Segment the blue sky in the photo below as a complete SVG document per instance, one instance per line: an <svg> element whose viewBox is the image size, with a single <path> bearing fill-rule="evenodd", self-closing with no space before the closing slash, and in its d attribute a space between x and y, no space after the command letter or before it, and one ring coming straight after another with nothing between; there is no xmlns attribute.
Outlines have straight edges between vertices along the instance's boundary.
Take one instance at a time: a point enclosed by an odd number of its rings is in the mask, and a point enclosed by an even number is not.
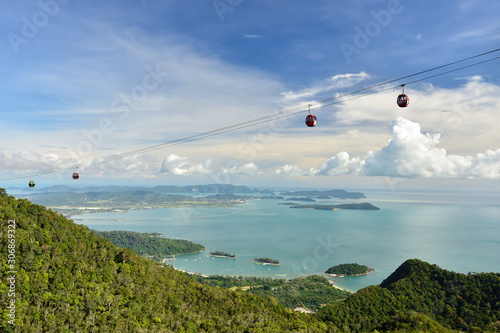
<svg viewBox="0 0 500 333"><path fill-rule="evenodd" d="M43 0L34 2L9 0L0 5L0 29L2 33L0 96L2 101L0 124L0 179L19 178L0 184L4 187L26 183L25 175L36 175L50 169L62 169L54 174L34 176L38 184L76 184L69 177L77 165L82 176L78 183L168 184L223 183L287 186L409 188L433 189L437 188L491 190L498 187L500 175L500 122L498 118L500 83L500 59L406 86L411 106L402 110L394 103L403 81L393 83L377 94L324 107L319 101L498 48L500 44L500 5L496 0L447 2L398 0L382 1L259 1L237 0L195 1L93 1ZM310 103L319 120L317 128L307 128L303 123L308 111L282 119L269 118L269 123L132 156L126 153L273 114ZM451 69L500 56L499 52L447 68Z"/></svg>

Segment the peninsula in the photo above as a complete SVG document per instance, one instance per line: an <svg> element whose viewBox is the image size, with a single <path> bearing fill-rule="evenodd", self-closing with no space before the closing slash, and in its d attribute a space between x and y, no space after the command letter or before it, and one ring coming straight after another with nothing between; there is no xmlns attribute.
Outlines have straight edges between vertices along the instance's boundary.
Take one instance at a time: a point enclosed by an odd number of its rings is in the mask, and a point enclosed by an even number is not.
<svg viewBox="0 0 500 333"><path fill-rule="evenodd" d="M203 245L180 239L173 239L165 238L163 234L157 233L141 233L129 231L122 231L118 230L112 231L98 231L94 230L93 232L97 235L102 236L110 240L115 245L122 248L128 248L130 249L140 256L144 257L157 262L161 262L165 258L171 257L176 255L203 252L205 248Z"/></svg>

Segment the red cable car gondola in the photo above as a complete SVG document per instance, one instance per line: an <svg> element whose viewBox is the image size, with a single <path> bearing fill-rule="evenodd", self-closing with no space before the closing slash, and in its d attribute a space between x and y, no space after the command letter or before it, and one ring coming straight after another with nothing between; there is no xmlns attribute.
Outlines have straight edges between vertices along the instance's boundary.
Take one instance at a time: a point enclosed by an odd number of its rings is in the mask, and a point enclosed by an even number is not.
<svg viewBox="0 0 500 333"><path fill-rule="evenodd" d="M315 127L317 123L317 119L316 116L312 115L310 111L310 104L309 107L309 116L308 114L305 120L305 124L309 127Z"/></svg>
<svg viewBox="0 0 500 333"><path fill-rule="evenodd" d="M401 85L402 89L403 89L402 94L399 95L397 99L397 103L399 107L407 107L409 104L409 100L408 96L404 93L404 88L405 84Z"/></svg>
<svg viewBox="0 0 500 333"><path fill-rule="evenodd" d="M78 180L79 178L78 167L75 169L77 169L75 173L73 173L72 177L74 180Z"/></svg>

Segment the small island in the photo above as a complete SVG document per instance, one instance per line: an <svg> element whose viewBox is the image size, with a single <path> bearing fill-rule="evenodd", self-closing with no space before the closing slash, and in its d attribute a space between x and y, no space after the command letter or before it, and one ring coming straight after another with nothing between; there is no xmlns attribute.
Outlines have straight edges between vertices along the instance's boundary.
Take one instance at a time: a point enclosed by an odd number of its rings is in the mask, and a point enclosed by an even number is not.
<svg viewBox="0 0 500 333"><path fill-rule="evenodd" d="M275 259L267 258L268 257L264 258L255 258L252 262L258 263L262 263L264 265L281 265L280 261Z"/></svg>
<svg viewBox="0 0 500 333"><path fill-rule="evenodd" d="M290 203L290 208L314 209L317 210L338 210L342 209L353 210L380 210L380 208L373 205L369 203L353 203L352 204L348 204L326 205L317 205L313 204L303 205L297 204L291 205Z"/></svg>
<svg viewBox="0 0 500 333"><path fill-rule="evenodd" d="M288 198L284 200L287 201L301 201L313 202L317 201L311 198L303 197L291 197L293 198Z"/></svg>
<svg viewBox="0 0 500 333"><path fill-rule="evenodd" d="M211 257L212 256L219 257L229 258L232 259L236 259L236 255L225 252L219 251L212 251L214 252L210 252Z"/></svg>
<svg viewBox="0 0 500 333"><path fill-rule="evenodd" d="M343 264L335 266L329 268L325 273L330 276L340 277L347 276L356 276L367 275L375 270L370 268L365 265L360 265L356 263L350 263L348 264Z"/></svg>

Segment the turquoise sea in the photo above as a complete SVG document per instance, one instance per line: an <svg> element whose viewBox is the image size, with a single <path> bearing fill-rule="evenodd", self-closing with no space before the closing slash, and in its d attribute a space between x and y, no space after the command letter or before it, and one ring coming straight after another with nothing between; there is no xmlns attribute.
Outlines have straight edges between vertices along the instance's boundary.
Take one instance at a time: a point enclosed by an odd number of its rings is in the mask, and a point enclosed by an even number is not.
<svg viewBox="0 0 500 333"><path fill-rule="evenodd" d="M104 213L74 216L75 221L96 230L127 230L141 232L158 232L169 238L186 239L206 246L206 252L180 256L168 262L179 269L205 274L267 276L275 278L286 278L314 274L322 274L329 267L344 263L357 263L366 265L376 270L367 276L335 278L335 285L351 291L356 291L366 286L379 284L407 259L417 258L450 270L463 273L474 272L500 272L500 195L487 193L465 194L446 192L397 192L372 190L363 191L368 198L357 200L318 200L318 204L369 202L382 209L377 211L363 211L347 210L325 211L306 209L293 209L280 204L284 200L253 200L237 207L215 208L176 208L133 210L126 213ZM280 260L281 266L260 265L250 262L257 257L268 257ZM235 254L237 259L218 258L209 256L209 251L218 250Z"/></svg>

